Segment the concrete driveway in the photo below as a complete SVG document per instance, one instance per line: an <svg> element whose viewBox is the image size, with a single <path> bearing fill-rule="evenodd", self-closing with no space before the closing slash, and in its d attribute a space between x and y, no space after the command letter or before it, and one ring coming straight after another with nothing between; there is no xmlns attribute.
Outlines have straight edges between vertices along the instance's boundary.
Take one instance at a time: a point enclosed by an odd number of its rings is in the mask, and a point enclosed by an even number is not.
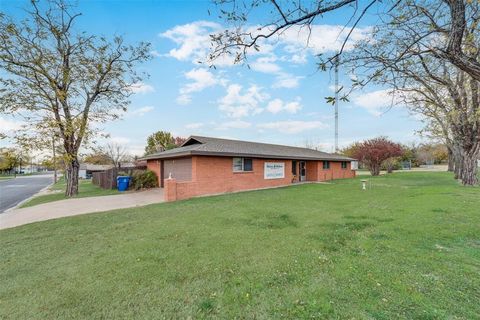
<svg viewBox="0 0 480 320"><path fill-rule="evenodd" d="M42 204L35 206L26 208L16 209L0 214L0 229L10 228L30 223L35 222L53 219L90 213L107 211L117 209L128 208L163 202L163 189L158 188L138 192L127 193L119 195L79 198L63 200Z"/></svg>
<svg viewBox="0 0 480 320"><path fill-rule="evenodd" d="M7 180L0 181L0 213L14 207L21 202L29 198L44 188L53 183L53 174L36 174L38 175L24 176L20 176Z"/></svg>

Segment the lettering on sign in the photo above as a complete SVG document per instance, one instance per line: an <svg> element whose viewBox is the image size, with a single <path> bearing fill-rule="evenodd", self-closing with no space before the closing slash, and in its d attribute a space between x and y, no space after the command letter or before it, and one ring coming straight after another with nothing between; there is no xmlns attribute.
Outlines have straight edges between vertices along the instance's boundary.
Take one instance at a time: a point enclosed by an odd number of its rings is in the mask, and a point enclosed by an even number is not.
<svg viewBox="0 0 480 320"><path fill-rule="evenodd" d="M285 177L285 163L277 162L265 162L264 167L264 179L280 179Z"/></svg>

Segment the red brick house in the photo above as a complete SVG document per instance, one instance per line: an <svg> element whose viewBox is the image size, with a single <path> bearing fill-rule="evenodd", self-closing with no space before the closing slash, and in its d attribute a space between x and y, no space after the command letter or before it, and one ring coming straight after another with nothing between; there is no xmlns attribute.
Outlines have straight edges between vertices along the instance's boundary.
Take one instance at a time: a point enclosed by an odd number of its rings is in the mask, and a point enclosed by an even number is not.
<svg viewBox="0 0 480 320"><path fill-rule="evenodd" d="M226 193L244 190L283 186L298 182L311 181L321 181L355 177L355 172L352 168L351 163L354 159L339 155L303 148L279 145L196 136L190 136L181 147L149 155L144 158L147 162L147 168L155 172L159 178L159 186L164 188L165 201L173 201L203 195Z"/></svg>

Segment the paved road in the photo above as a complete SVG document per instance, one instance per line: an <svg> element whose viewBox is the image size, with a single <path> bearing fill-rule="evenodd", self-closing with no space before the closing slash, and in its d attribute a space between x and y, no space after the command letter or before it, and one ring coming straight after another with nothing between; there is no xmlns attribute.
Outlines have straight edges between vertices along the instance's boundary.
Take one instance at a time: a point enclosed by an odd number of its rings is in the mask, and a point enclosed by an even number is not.
<svg viewBox="0 0 480 320"><path fill-rule="evenodd" d="M15 206L19 203L35 194L53 182L53 174L41 174L43 175L21 176L17 176L17 178L6 180L0 180L0 213L2 213L6 210Z"/></svg>

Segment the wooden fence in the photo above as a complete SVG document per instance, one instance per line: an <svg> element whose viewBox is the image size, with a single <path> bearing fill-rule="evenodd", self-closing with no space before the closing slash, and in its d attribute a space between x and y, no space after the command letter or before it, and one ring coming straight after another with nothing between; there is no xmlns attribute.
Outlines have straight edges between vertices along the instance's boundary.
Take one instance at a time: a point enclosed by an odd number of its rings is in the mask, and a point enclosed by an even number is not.
<svg viewBox="0 0 480 320"><path fill-rule="evenodd" d="M92 175L92 183L104 189L113 189L117 188L117 176L122 175L126 175L131 176L134 170L145 170L147 167L131 167L127 168L117 167L113 168L100 172L94 172Z"/></svg>

